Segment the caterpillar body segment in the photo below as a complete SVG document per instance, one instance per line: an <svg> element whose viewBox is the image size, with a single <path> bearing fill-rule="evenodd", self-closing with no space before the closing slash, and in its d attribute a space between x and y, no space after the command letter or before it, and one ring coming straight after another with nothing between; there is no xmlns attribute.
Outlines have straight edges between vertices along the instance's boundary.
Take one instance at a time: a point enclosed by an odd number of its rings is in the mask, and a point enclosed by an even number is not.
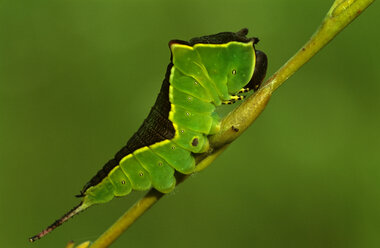
<svg viewBox="0 0 380 248"><path fill-rule="evenodd" d="M255 49L254 45L258 42L258 38L247 38L248 29L244 29L236 33L228 32L194 38L188 42L184 41L174 40L169 43L171 54L171 62L168 66L166 74L158 97L148 116L138 130L121 150L84 186L79 196L83 198L80 204L40 233L32 237L29 241L34 241L42 237L76 214L95 204L108 202L115 196L119 197L127 195L133 190L147 190L153 187L164 194L173 190L176 184L175 172L189 174L195 171L195 163L194 154L205 152L209 149L208 136L217 133L220 128L220 117L215 111L217 106L243 99L241 93L258 89L265 76L267 64L267 59L264 53Z"/></svg>
<svg viewBox="0 0 380 248"><path fill-rule="evenodd" d="M168 140L162 144L152 145L152 146L157 154L163 158L176 170L184 174L187 174L192 173L195 167L195 160L193 156L192 157L191 152L183 148L173 141Z"/></svg>
<svg viewBox="0 0 380 248"><path fill-rule="evenodd" d="M126 175L130 182L133 190L146 190L150 188L151 186L151 181L148 173L140 163L133 155L134 154L130 154L120 161L120 169L121 167L123 173Z"/></svg>
<svg viewBox="0 0 380 248"><path fill-rule="evenodd" d="M212 101L212 97L198 81L191 77L188 77L175 67L172 67L171 71L170 80L170 85L174 88L179 90L191 96L196 97L200 99L205 102L210 102ZM175 80L172 79L175 78Z"/></svg>
<svg viewBox="0 0 380 248"><path fill-rule="evenodd" d="M120 166L121 165L117 166L110 172L108 176L110 180L113 185L114 191L114 195L117 196L124 196L128 194L132 191L132 185L131 181L128 177L123 171Z"/></svg>
<svg viewBox="0 0 380 248"><path fill-rule="evenodd" d="M133 153L136 158L145 169L148 173L153 187L159 191L163 193L167 193L174 189L176 181L174 175L174 171L173 167L169 165L167 161L162 158L155 153L154 150L149 147L144 147L137 150Z"/></svg>

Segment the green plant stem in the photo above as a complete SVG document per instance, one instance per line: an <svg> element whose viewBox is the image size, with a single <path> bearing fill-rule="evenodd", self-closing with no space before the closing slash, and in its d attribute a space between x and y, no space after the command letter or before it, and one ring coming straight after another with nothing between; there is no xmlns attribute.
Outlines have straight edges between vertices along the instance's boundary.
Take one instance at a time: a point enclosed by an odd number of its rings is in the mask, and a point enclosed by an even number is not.
<svg viewBox="0 0 380 248"><path fill-rule="evenodd" d="M230 143L238 137L249 127L265 108L273 92L281 85L303 65L308 61L363 11L375 0L336 0L333 4L323 21L321 25L315 33L305 45L274 74L266 81L260 89L222 120L221 128L220 132L215 135L210 137L210 149L207 153L196 156L197 163L197 171L201 171L207 167L227 148ZM152 189L120 218L89 247L94 248L104 248L110 245L131 225L146 211L164 195L153 189ZM177 175L177 182L180 183L189 177Z"/></svg>
<svg viewBox="0 0 380 248"><path fill-rule="evenodd" d="M151 190L141 199L134 205L124 214L107 230L89 247L94 248L107 247L121 235L129 226L133 224L135 220L139 217L146 211L163 196L163 194L153 189Z"/></svg>
<svg viewBox="0 0 380 248"><path fill-rule="evenodd" d="M285 81L292 75L303 65L308 61L329 42L341 31L367 8L375 0L336 0L328 12L319 28L305 45L283 66L274 74L268 80L265 86L272 88L272 92L278 88Z"/></svg>

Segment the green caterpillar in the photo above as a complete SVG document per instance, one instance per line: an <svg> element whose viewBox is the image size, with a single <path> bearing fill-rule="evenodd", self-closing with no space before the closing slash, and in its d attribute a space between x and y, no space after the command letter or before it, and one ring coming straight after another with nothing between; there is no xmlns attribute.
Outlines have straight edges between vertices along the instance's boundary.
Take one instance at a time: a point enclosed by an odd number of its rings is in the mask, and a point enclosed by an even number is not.
<svg viewBox="0 0 380 248"><path fill-rule="evenodd" d="M173 190L176 184L175 171L185 174L193 173L195 166L194 153L201 153L207 151L209 147L207 136L218 132L220 125L220 119L214 108L220 105L233 103L243 98L241 93L258 89L266 74L267 58L263 52L256 50L254 45L258 42L258 38L247 38L248 29L243 29L235 33L231 32L224 32L212 35L193 38L189 42L177 40L170 41L171 59L158 97L148 116L138 130L127 143L83 188L78 196L83 198L79 205L74 208L40 233L30 238L31 242L39 239L47 234L76 214L95 204L108 202L115 196L125 196L133 190L147 190L152 187L163 193L167 193Z"/></svg>

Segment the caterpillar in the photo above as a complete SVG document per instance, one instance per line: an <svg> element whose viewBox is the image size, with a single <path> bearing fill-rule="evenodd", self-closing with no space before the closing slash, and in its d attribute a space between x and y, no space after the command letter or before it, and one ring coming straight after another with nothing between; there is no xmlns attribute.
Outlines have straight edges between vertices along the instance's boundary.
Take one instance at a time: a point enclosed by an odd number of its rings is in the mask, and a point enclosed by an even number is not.
<svg viewBox="0 0 380 248"><path fill-rule="evenodd" d="M217 133L220 127L220 117L215 111L216 107L222 104L231 104L244 98L242 93L259 88L265 76L267 67L267 56L262 52L254 48L259 38L246 38L249 30L245 28L237 32L226 32L193 38L189 41L173 40L169 42L171 57L160 92L148 116L138 130L115 156L104 165L102 169L85 184L78 197L82 198L81 203L38 234L30 238L31 243L38 240L75 215L93 205L108 202L113 198L127 195L133 190L143 191L153 188L163 193L167 193L173 190L176 184L175 173L191 174L195 168L194 154L206 152L209 148L208 136Z"/></svg>

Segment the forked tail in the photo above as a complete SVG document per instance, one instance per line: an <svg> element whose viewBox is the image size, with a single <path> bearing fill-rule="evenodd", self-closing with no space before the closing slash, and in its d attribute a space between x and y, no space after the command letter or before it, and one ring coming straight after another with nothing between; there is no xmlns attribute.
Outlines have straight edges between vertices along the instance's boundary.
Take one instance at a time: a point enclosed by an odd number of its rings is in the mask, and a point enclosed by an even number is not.
<svg viewBox="0 0 380 248"><path fill-rule="evenodd" d="M30 242L33 242L41 238L52 231L59 226L80 212L87 208L87 207L83 205L83 202L80 203L80 204L75 207L67 213L60 218L61 219L56 220L53 224L49 226L38 234L30 238L29 239Z"/></svg>

